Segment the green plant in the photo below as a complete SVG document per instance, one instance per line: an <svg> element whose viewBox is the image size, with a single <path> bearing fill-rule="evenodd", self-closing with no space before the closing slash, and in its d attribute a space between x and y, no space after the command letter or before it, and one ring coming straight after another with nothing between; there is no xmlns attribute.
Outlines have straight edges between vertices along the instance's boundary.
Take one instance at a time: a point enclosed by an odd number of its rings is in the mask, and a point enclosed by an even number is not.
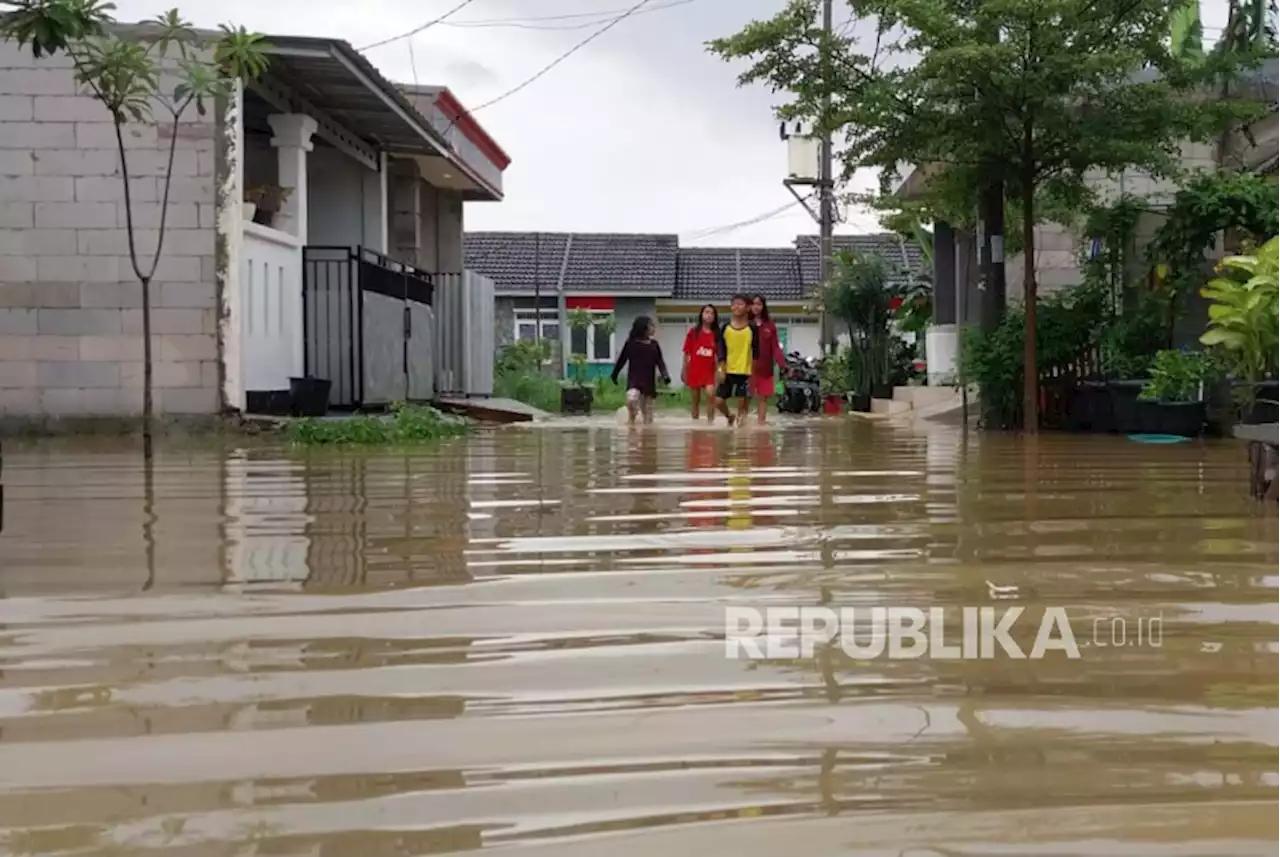
<svg viewBox="0 0 1280 857"><path fill-rule="evenodd" d="M985 420L988 428L1014 428L1022 425L1025 354L1025 318L1023 305L1009 310L996 328L988 332L975 328L966 328L961 343L958 380L961 385L978 384ZM1036 365L1042 373L1062 372L1069 373L1074 362L1095 342L1107 297L1105 289L1099 283L1088 282L1053 293L1039 301L1036 323Z"/></svg>
<svg viewBox="0 0 1280 857"><path fill-rule="evenodd" d="M1198 401L1202 398L1202 386L1210 378L1212 365L1206 354L1196 351L1167 349L1157 353L1151 365L1150 376L1139 395L1141 400L1168 403L1182 403Z"/></svg>
<svg viewBox="0 0 1280 857"><path fill-rule="evenodd" d="M287 428L287 435L292 443L302 445L408 445L464 435L470 431L471 426L465 419L445 414L431 407L394 403L389 415L372 415L358 414L346 419L305 418L291 421Z"/></svg>
<svg viewBox="0 0 1280 857"><path fill-rule="evenodd" d="M1280 213L1275 184L1251 172L1223 170L1198 174L1181 186L1167 212L1167 218L1157 231L1148 249L1149 256L1162 272L1176 312L1185 307L1185 296L1203 282L1206 263L1205 254L1224 232L1246 241L1261 243L1275 234Z"/></svg>
<svg viewBox="0 0 1280 857"><path fill-rule="evenodd" d="M1252 255L1228 257L1221 262L1220 270L1228 274L1211 280L1200 292L1210 301L1208 328L1199 341L1224 352L1231 372L1237 379L1255 384L1275 370L1280 322L1280 238L1273 237Z"/></svg>
<svg viewBox="0 0 1280 857"><path fill-rule="evenodd" d="M873 386L891 383L892 320L894 299L901 297L901 291L889 283L887 266L881 258L874 255L858 256L847 250L834 255L835 271L822 293L823 308L846 325L850 336L851 363L857 370L853 379L858 393L868 393Z"/></svg>
<svg viewBox="0 0 1280 857"><path fill-rule="evenodd" d="M134 275L140 283L143 349L143 433L148 449L151 441L153 401L153 366L151 332L151 284L163 251L176 148L183 116L191 107L203 116L211 103L232 93L238 79L254 79L267 68L262 35L224 25L216 40L202 39L174 8L125 36L110 31L112 4L86 0L9 0L3 4L17 8L0 16L0 38L12 39L22 46L30 44L34 54L65 52L73 60L75 77L109 113L114 125L123 195L128 253ZM151 123L155 106L164 112L169 134L154 252L147 261L139 254L124 127L130 123ZM170 89L165 86L173 76L178 80Z"/></svg>
<svg viewBox="0 0 1280 857"><path fill-rule="evenodd" d="M275 212L290 198L293 189L274 185L249 186L245 189L243 198L245 202L253 203L261 210Z"/></svg>
<svg viewBox="0 0 1280 857"><path fill-rule="evenodd" d="M521 373L533 373L540 372L542 366L550 358L551 350L550 343L545 340L518 340L504 344L498 353L494 368L496 380Z"/></svg>
<svg viewBox="0 0 1280 857"><path fill-rule="evenodd" d="M818 365L820 393L825 396L840 395L851 392L858 392L858 373L857 369L858 353L852 349L844 349L821 359Z"/></svg>

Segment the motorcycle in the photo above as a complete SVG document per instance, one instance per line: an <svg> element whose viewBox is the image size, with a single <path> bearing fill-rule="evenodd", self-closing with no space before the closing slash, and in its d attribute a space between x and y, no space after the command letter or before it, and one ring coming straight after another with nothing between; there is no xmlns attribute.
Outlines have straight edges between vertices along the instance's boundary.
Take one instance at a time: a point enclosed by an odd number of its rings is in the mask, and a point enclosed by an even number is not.
<svg viewBox="0 0 1280 857"><path fill-rule="evenodd" d="M777 408L780 413L798 414L807 413L818 413L821 408L820 381L816 361L812 358L806 358L796 350L786 355L786 368L784 372L782 393L777 399Z"/></svg>

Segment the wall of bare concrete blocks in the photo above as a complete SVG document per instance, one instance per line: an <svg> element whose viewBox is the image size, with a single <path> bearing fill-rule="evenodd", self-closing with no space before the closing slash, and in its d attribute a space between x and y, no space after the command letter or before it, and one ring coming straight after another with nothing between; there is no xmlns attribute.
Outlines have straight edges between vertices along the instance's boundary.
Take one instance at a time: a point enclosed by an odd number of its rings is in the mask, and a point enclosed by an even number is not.
<svg viewBox="0 0 1280 857"><path fill-rule="evenodd" d="M140 413L142 401L141 289L129 258L121 168L109 111L79 89L66 58L34 60L29 52L0 41L0 417L128 417ZM215 110L202 117L189 109L179 126L162 252L152 285L152 313L155 407L160 415L208 415L220 410L215 245ZM138 253L147 267L156 248L168 139L172 126L157 109L157 124L127 127L125 134Z"/></svg>
<svg viewBox="0 0 1280 857"><path fill-rule="evenodd" d="M1080 282L1082 275L1079 262L1087 236L1065 226L1048 223L1036 226L1036 249L1037 293L1043 295ZM1145 198L1152 209L1162 209L1171 203L1178 188L1177 181L1165 178L1156 178L1143 171L1135 169L1111 176L1097 170L1085 178L1102 200L1113 200L1123 194ZM1180 149L1182 167L1189 170L1214 170L1217 165L1217 150L1214 144L1186 142ZM1010 301L1021 301L1024 293L1023 256L1019 254L1010 258L1006 267L1007 296ZM1135 236L1135 246L1142 247L1151 239L1162 219L1155 215L1143 218Z"/></svg>

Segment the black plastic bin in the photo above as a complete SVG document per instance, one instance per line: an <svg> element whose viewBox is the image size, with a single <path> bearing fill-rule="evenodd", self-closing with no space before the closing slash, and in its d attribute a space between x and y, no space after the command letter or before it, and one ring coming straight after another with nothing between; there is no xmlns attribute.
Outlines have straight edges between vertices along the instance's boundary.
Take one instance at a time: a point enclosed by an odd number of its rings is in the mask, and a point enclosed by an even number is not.
<svg viewBox="0 0 1280 857"><path fill-rule="evenodd" d="M290 378L290 393L292 400L292 412L295 417L315 417L324 416L328 410L332 382L328 379L309 377L297 378Z"/></svg>

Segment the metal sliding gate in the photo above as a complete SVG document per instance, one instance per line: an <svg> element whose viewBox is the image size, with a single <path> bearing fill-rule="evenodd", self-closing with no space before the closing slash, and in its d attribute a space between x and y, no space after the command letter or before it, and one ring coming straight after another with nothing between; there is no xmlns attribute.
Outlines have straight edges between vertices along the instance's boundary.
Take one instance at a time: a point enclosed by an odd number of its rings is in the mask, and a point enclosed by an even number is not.
<svg viewBox="0 0 1280 857"><path fill-rule="evenodd" d="M434 397L433 312L434 285L430 274L362 247L308 246L303 249L303 332L306 375L331 381L330 405L338 409L385 406L395 401L425 401Z"/></svg>

